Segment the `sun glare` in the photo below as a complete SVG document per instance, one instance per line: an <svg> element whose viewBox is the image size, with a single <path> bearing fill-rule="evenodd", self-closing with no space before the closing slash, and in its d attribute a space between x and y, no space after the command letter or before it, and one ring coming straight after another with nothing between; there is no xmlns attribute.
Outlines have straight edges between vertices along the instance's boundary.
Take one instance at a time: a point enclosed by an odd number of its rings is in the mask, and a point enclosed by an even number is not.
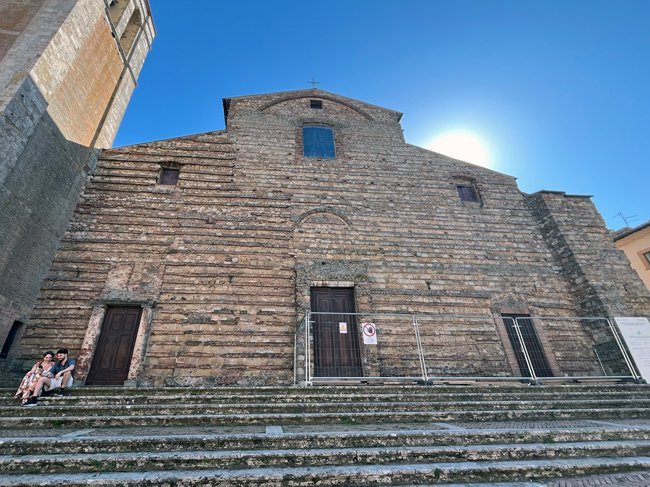
<svg viewBox="0 0 650 487"><path fill-rule="evenodd" d="M489 167L491 162L489 152L486 145L481 138L474 134L463 131L449 131L441 134L435 137L431 142L427 144L427 148L433 151L458 159L485 167Z"/></svg>

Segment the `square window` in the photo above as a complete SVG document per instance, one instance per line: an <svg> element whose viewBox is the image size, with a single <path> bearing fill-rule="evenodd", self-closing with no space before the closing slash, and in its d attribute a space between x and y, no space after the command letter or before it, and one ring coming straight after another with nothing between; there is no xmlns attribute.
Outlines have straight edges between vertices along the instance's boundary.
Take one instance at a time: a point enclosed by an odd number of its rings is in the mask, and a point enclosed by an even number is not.
<svg viewBox="0 0 650 487"><path fill-rule="evenodd" d="M179 175L179 169L169 168L164 168L164 166L161 170L159 180L159 184L164 185L176 185L178 181Z"/></svg>
<svg viewBox="0 0 650 487"><path fill-rule="evenodd" d="M457 185L457 190L461 201L470 202L479 202L478 196L474 187L470 185Z"/></svg>
<svg viewBox="0 0 650 487"><path fill-rule="evenodd" d="M303 153L305 157L332 158L336 157L335 152L334 137L332 128L320 126L305 126L303 129Z"/></svg>
<svg viewBox="0 0 650 487"><path fill-rule="evenodd" d="M310 108L315 109L322 109L323 105L322 104L322 100L316 100L312 99L311 101L310 99Z"/></svg>

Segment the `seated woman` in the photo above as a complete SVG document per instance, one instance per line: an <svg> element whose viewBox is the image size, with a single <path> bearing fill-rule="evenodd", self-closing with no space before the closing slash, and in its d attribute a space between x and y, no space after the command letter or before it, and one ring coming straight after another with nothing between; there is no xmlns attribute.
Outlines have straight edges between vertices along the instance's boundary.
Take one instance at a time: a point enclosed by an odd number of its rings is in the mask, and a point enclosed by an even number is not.
<svg viewBox="0 0 650 487"><path fill-rule="evenodd" d="M54 352L48 351L43 354L43 359L36 362L32 368L24 376L14 397L17 398L22 398L22 404L26 404L33 394L36 382L42 377L52 377L51 369L55 366L54 357Z"/></svg>
<svg viewBox="0 0 650 487"><path fill-rule="evenodd" d="M76 364L76 360L68 357L68 349L63 348L57 351L57 360L54 366L50 371L50 376L42 376L35 381L34 386L34 391L32 395L24 405L27 406L36 406L38 403L38 398L44 390L49 391L56 389L60 389L60 395L65 395L65 392L73 385L73 374Z"/></svg>

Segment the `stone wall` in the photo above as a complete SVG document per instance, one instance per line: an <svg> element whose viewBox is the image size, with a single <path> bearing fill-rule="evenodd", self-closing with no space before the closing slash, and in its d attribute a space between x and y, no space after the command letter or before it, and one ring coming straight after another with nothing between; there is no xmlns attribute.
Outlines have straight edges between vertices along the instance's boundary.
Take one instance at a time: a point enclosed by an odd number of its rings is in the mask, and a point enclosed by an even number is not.
<svg viewBox="0 0 650 487"><path fill-rule="evenodd" d="M148 310L128 380L138 384L287 383L292 379L295 326L309 309L311 286L353 287L357 310L378 324L380 348L362 347L365 374L389 375L414 352L409 319L382 316L387 313L418 314L431 375L518 375L520 371L499 314L520 313L536 316L583 316L586 311L582 291L556 245L560 231L575 256L590 257L580 246L580 234L599 242L601 258L615 261L605 272L623 272L605 245L606 230L584 198L571 200L575 208L560 205L553 210L553 225L544 219L540 206L555 194L543 193L529 197L521 193L512 177L405 144L397 112L316 90L226 99L227 130L104 151L58 251L22 341L21 358L31 358L44 346L65 345L81 358L80 379L87 373L106 306L132 304ZM578 321L539 320L534 323L553 373L598 373L590 331ZM302 154L302 125L319 122L335 128L336 159L305 158ZM623 313L643 312L648 296L615 294L594 283L594 293ZM177 186L158 184L159 171L166 166L181 169ZM480 202L460 202L456 184L471 184L479 194ZM309 108L313 98L323 101L323 109ZM584 218L572 227L571 214ZM590 269L587 279L598 277Z"/></svg>
<svg viewBox="0 0 650 487"><path fill-rule="evenodd" d="M528 202L531 210L538 220L546 241L569 283L578 308L584 316L650 316L650 294L636 274L630 271L630 266L624 254L614 246L612 233L608 231L602 218L589 197L570 195L561 192L543 191L528 196Z"/></svg>
<svg viewBox="0 0 650 487"><path fill-rule="evenodd" d="M149 16L134 47L131 59L132 77L113 34L118 34L109 21L103 0L31 0L27 2L10 2L2 6L2 23L11 18L17 21L11 43L4 43L0 65L0 213L0 303L0 344L4 341L14 322L26 322L59 241L64 232L88 174L94 170L100 147L110 146L154 34ZM148 11L147 0L131 0L130 5Z"/></svg>

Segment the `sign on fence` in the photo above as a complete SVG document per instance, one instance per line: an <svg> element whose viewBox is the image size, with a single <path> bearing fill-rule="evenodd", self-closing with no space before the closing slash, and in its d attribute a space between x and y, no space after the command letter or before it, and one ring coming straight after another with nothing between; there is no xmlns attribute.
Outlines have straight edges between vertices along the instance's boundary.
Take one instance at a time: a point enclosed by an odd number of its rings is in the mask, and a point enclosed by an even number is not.
<svg viewBox="0 0 650 487"><path fill-rule="evenodd" d="M650 323L646 317L614 317L623 338L641 376L646 380L650 380Z"/></svg>

